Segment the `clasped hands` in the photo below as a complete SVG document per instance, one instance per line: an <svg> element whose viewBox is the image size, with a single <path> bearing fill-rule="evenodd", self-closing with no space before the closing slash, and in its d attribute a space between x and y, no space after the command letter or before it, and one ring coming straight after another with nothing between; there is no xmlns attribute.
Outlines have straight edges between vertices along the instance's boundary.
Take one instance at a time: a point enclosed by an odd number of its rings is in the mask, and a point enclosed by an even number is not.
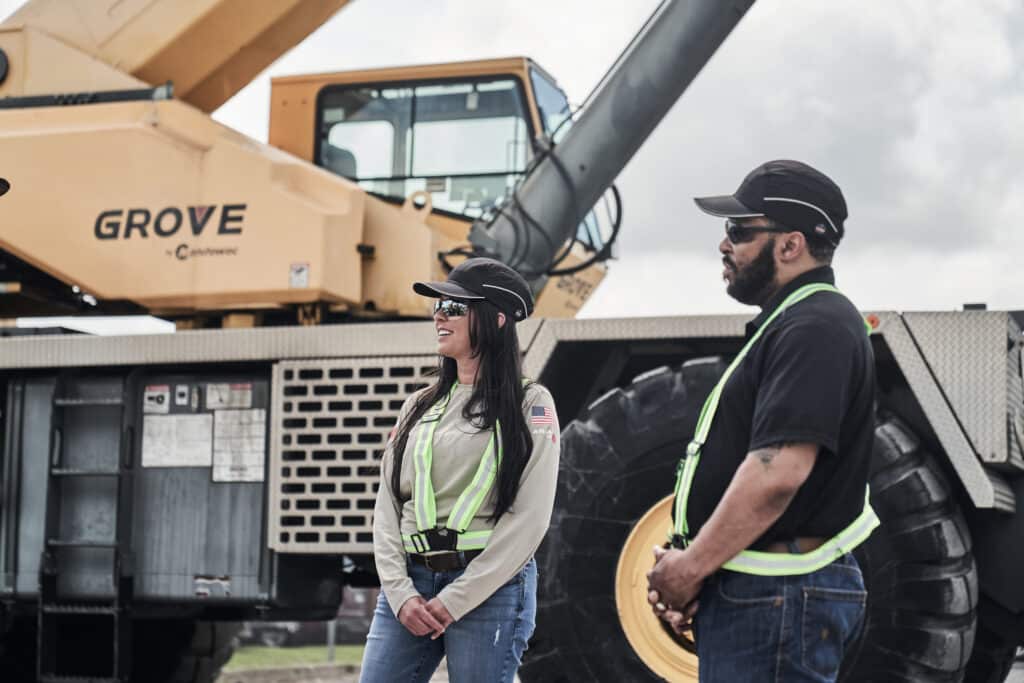
<svg viewBox="0 0 1024 683"><path fill-rule="evenodd" d="M439 638L454 620L443 604L436 597L428 601L421 596L417 595L404 603L400 609L397 618L406 629L415 636L422 636L430 634L432 640Z"/></svg>
<svg viewBox="0 0 1024 683"><path fill-rule="evenodd" d="M680 634L692 628L692 621L697 612L699 604L697 599L705 579L697 573L684 550L662 548L654 546L655 566L647 575L648 581L648 600L656 616L668 623L675 633Z"/></svg>

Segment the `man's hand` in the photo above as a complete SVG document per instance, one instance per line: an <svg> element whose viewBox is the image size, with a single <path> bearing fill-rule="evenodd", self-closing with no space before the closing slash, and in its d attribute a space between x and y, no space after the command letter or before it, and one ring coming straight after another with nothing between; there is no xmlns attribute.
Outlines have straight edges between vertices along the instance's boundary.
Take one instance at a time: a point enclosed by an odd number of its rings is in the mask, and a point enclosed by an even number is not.
<svg viewBox="0 0 1024 683"><path fill-rule="evenodd" d="M430 613L443 627L441 631L433 634L430 639L435 639L439 637L448 626L454 622L453 618L442 602L435 597L426 603L426 608Z"/></svg>
<svg viewBox="0 0 1024 683"><path fill-rule="evenodd" d="M655 615L669 624L669 625L677 635L681 635L685 632L692 629L693 624L693 620L699 608L699 601L695 600L681 610L667 608L660 601L660 597L657 591L651 591L648 595L648 600L652 605Z"/></svg>
<svg viewBox="0 0 1024 683"><path fill-rule="evenodd" d="M398 619L407 630L415 636L423 636L431 633L433 638L438 638L444 631L447 625L441 623L428 608L428 602L421 596L416 596L406 601L399 610Z"/></svg>
<svg viewBox="0 0 1024 683"><path fill-rule="evenodd" d="M665 619L674 626L678 623L682 626L688 623L696 612L696 601L704 582L704 577L692 563L686 551L676 549L666 550L655 546L654 551L656 565L647 575L649 583L648 598L658 616L664 618L668 612L674 612L680 616L671 615L671 620Z"/></svg>

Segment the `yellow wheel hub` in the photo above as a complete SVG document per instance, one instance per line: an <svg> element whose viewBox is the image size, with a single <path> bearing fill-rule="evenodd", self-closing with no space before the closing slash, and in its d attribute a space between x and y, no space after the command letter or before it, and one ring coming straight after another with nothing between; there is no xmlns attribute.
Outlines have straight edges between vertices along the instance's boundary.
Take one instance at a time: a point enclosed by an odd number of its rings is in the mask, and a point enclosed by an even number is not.
<svg viewBox="0 0 1024 683"><path fill-rule="evenodd" d="M648 668L666 680L674 682L697 681L698 671L697 657L690 652L663 627L661 621L653 613L647 599L647 573L654 564L653 547L664 545L670 522L673 497L669 496L654 505L638 522L630 534L622 550L616 571L615 596L620 623L632 648Z"/></svg>

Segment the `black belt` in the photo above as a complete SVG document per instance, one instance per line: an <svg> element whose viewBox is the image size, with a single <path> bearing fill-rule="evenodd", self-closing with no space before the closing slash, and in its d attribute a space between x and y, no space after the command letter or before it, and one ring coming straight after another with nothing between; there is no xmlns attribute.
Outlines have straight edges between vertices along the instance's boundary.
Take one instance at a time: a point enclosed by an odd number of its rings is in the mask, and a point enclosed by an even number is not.
<svg viewBox="0 0 1024 683"><path fill-rule="evenodd" d="M410 553L408 556L412 562L422 565L435 573L456 570L465 568L469 563L473 559L483 552L482 548L477 550L457 551L426 554Z"/></svg>

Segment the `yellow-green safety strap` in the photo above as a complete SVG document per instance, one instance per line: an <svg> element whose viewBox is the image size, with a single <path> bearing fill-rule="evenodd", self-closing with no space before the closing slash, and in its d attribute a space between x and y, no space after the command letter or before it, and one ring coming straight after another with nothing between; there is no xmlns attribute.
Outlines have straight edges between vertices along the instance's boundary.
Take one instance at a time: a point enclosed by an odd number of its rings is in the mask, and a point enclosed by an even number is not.
<svg viewBox="0 0 1024 683"><path fill-rule="evenodd" d="M503 455L500 421L496 421L492 434L473 479L456 501L446 523L446 527L458 532L458 550L483 548L491 532L464 533L483 504L495 481ZM443 399L427 410L417 426L413 438L414 477L413 500L417 528L421 533L436 528L437 524L435 495L431 480L432 448L434 434L457 386L453 384L452 388ZM423 535L409 536L403 535L411 552L425 552Z"/></svg>
<svg viewBox="0 0 1024 683"><path fill-rule="evenodd" d="M824 291L840 294L834 286L824 283L813 283L800 288L788 296L769 316L747 342L729 365L703 404L694 435L678 468L675 492L675 517L672 532L686 543L689 531L686 516L687 504L703 446L708 436L725 384L770 323L790 306L816 293ZM869 494L865 494L865 508L855 521L836 536L811 553L801 554L781 554L744 551L723 567L736 571L765 575L791 575L808 573L819 569L863 542L879 522L868 501Z"/></svg>
<svg viewBox="0 0 1024 683"><path fill-rule="evenodd" d="M789 554L769 553L745 550L722 566L726 569L744 573L771 576L799 575L812 572L826 566L867 540L871 533L880 523L869 503L870 491L865 493L865 503L862 512L850 525L812 552L800 554Z"/></svg>
<svg viewBox="0 0 1024 683"><path fill-rule="evenodd" d="M440 401L426 411L416 427L414 442L414 475L413 500L417 526L420 531L436 528L436 501L431 479L432 455L432 442L435 431L457 385L453 384L447 395Z"/></svg>

